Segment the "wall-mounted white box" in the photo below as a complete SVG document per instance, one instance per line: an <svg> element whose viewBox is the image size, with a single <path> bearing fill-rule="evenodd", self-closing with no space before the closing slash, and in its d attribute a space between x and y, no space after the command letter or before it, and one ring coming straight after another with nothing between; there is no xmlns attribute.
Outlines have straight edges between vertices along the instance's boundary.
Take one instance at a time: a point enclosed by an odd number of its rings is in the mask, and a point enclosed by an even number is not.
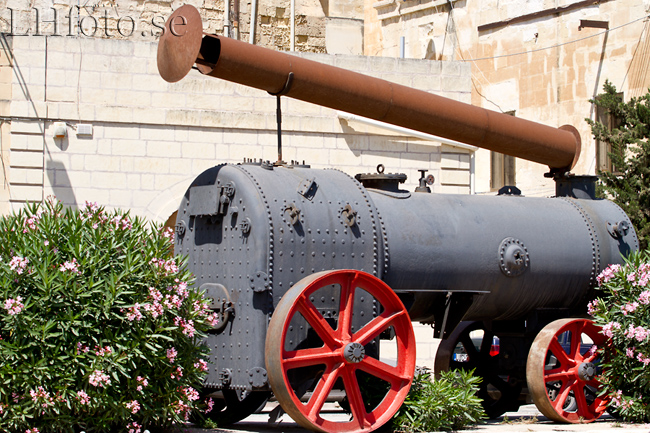
<svg viewBox="0 0 650 433"><path fill-rule="evenodd" d="M93 132L93 125L91 124L78 124L77 127L77 135L80 136L92 136Z"/></svg>

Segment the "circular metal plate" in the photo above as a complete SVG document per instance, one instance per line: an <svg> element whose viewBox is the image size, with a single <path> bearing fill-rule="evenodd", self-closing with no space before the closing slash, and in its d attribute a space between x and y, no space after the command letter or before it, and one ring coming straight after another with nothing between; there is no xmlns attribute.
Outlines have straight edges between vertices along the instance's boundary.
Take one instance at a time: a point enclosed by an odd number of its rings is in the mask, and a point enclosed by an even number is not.
<svg viewBox="0 0 650 433"><path fill-rule="evenodd" d="M175 11L166 22L164 31L158 44L157 59L158 70L163 79L169 82L176 82L183 78L190 70L194 64L199 53L202 41L203 29L201 18L197 9L190 5L184 5Z"/></svg>

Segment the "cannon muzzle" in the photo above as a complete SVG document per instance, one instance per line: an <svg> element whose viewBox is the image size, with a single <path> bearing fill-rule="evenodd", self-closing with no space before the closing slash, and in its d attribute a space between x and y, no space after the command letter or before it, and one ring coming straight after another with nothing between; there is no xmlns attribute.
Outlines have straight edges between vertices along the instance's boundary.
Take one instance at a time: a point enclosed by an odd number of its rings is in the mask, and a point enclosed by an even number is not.
<svg viewBox="0 0 650 433"><path fill-rule="evenodd" d="M568 171L575 165L580 155L581 141L578 131L572 126L566 125L556 128L474 106L383 80L253 45L229 38L203 34L202 22L199 13L193 6L185 5L176 10L168 19L158 47L157 61L160 74L168 82L180 81L194 65L203 74L266 91L274 95L285 95L293 98L450 139L547 165L554 171Z"/></svg>

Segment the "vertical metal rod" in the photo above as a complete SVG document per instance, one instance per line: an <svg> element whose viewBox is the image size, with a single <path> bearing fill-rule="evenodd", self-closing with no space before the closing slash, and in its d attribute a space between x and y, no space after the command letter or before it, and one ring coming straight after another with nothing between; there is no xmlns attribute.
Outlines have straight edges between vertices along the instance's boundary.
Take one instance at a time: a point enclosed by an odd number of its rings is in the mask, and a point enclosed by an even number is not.
<svg viewBox="0 0 650 433"><path fill-rule="evenodd" d="M290 5L290 18L291 22L290 23L290 51L295 51L295 16L296 18L295 11L295 0L291 0Z"/></svg>
<svg viewBox="0 0 650 433"><path fill-rule="evenodd" d="M276 98L277 104L276 112L277 128L278 155L278 159L277 164L283 164L282 155L282 136L281 125L282 121L281 104L281 96L277 94Z"/></svg>
<svg viewBox="0 0 650 433"><path fill-rule="evenodd" d="M405 58L405 37L403 36L401 37L400 38L400 52L399 54L400 58Z"/></svg>
<svg viewBox="0 0 650 433"><path fill-rule="evenodd" d="M230 17L230 0L225 0L224 3L224 35L225 37L229 37L231 36L230 31L231 22Z"/></svg>

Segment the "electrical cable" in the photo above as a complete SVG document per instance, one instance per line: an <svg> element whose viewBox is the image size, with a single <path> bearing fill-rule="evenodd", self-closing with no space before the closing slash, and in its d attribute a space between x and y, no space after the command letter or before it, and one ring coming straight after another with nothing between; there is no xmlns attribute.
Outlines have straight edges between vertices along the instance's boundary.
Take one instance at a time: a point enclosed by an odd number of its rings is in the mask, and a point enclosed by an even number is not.
<svg viewBox="0 0 650 433"><path fill-rule="evenodd" d="M508 57L527 54L535 52L542 51L555 48L574 43L584 40L602 35L612 31L637 22L646 19L650 18L650 15L646 15L630 22L620 25L596 34L573 40L547 47L535 49L528 51L516 53L509 54L505 54L496 56L473 59L471 61L487 60Z"/></svg>

